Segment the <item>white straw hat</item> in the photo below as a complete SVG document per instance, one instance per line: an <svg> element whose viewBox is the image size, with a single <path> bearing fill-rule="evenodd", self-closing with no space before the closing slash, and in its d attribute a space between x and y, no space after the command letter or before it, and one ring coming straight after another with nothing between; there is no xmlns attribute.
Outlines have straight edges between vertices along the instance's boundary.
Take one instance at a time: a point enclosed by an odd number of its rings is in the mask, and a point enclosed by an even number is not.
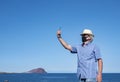
<svg viewBox="0 0 120 82"><path fill-rule="evenodd" d="M88 34L94 36L91 30L87 29L84 29L81 35Z"/></svg>

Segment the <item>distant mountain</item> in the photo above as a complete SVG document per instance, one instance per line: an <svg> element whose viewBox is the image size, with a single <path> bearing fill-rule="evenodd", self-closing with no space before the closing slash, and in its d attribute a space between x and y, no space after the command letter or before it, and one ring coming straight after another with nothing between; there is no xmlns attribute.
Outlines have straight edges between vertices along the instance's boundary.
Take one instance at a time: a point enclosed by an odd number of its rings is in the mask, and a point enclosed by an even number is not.
<svg viewBox="0 0 120 82"><path fill-rule="evenodd" d="M6 74L8 72L0 72L0 74Z"/></svg>
<svg viewBox="0 0 120 82"><path fill-rule="evenodd" d="M35 68L37 69L33 69L27 72L28 73L48 73L42 68Z"/></svg>
<svg viewBox="0 0 120 82"><path fill-rule="evenodd" d="M25 72L21 72L24 73L48 73L42 68L35 68L37 69L32 69L32 70ZM12 74L9 72L0 72L0 74L9 74L7 73ZM13 71L12 73L14 73Z"/></svg>

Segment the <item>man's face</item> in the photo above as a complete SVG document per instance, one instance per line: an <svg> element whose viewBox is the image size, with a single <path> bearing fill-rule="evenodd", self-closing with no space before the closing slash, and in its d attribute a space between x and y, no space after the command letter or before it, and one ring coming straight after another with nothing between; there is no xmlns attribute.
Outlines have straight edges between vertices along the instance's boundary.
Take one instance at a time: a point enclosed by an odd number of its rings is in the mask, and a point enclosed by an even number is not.
<svg viewBox="0 0 120 82"><path fill-rule="evenodd" d="M85 42L91 40L91 35L87 34L83 34L82 37L82 42Z"/></svg>

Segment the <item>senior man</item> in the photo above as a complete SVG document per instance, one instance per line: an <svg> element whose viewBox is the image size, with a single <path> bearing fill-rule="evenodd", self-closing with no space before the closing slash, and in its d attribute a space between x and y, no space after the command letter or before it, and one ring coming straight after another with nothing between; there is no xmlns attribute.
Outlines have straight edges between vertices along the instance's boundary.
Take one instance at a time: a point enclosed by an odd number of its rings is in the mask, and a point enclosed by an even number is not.
<svg viewBox="0 0 120 82"><path fill-rule="evenodd" d="M91 30L87 29L84 29L82 33L83 34L80 34L82 39L82 43L75 46L70 45L68 44L62 39L61 34L61 30L58 30L57 33L57 37L59 41L65 49L69 50L72 53L76 53L77 55L78 62L77 69L77 77L78 77L80 82L102 82L102 74L103 64L102 59L99 48L94 44L92 43L93 41L94 36Z"/></svg>

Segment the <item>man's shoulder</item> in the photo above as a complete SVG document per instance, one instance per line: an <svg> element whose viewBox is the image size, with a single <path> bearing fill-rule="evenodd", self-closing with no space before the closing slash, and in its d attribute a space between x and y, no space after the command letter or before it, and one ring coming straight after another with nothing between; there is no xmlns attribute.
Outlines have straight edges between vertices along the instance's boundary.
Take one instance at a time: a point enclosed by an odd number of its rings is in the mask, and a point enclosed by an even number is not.
<svg viewBox="0 0 120 82"><path fill-rule="evenodd" d="M98 45L94 43L90 43L90 46L94 48L99 48L99 46Z"/></svg>
<svg viewBox="0 0 120 82"><path fill-rule="evenodd" d="M90 45L93 46L94 49L99 49L99 46L97 44L93 43Z"/></svg>

